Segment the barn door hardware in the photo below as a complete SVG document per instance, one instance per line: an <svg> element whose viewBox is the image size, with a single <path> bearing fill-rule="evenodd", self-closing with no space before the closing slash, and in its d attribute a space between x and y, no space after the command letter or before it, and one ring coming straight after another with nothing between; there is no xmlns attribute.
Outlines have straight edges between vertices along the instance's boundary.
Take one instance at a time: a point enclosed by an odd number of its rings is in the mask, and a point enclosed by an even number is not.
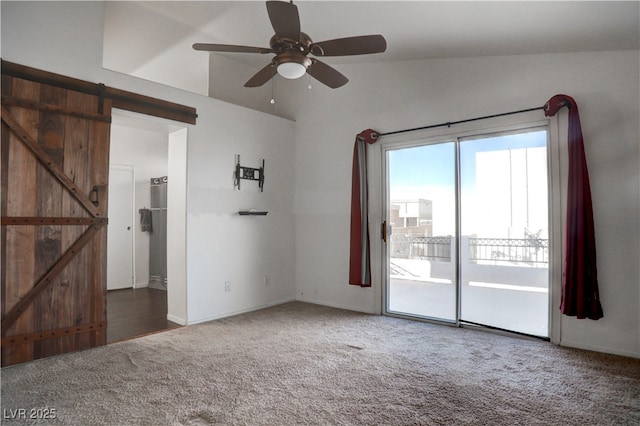
<svg viewBox="0 0 640 426"><path fill-rule="evenodd" d="M234 176L234 187L240 188L240 181L241 179L258 181L258 185L262 193L263 191L264 179L265 159L262 160L262 167L258 168L253 168L242 166L240 164L240 155L236 155L236 164Z"/></svg>
<svg viewBox="0 0 640 426"><path fill-rule="evenodd" d="M104 84L100 83L97 85L98 89L98 113L100 114L104 114L104 103L105 97L106 87Z"/></svg>

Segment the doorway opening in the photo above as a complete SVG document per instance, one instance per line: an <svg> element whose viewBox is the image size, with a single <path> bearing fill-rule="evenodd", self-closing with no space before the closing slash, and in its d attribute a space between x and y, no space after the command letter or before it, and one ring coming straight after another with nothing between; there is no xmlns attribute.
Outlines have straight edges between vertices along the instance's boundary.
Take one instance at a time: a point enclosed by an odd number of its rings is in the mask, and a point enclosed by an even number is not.
<svg viewBox="0 0 640 426"><path fill-rule="evenodd" d="M518 129L500 133L465 135L384 147L386 188L385 217L390 234L386 248L385 312L394 315L421 318L457 324L472 324L544 338L549 338L550 271L549 240L548 130L545 126Z"/></svg>
<svg viewBox="0 0 640 426"><path fill-rule="evenodd" d="M186 228L186 153L187 129L171 121L114 109L111 129L109 215L107 269L107 317L108 321L107 340L110 343L164 330L186 324Z"/></svg>

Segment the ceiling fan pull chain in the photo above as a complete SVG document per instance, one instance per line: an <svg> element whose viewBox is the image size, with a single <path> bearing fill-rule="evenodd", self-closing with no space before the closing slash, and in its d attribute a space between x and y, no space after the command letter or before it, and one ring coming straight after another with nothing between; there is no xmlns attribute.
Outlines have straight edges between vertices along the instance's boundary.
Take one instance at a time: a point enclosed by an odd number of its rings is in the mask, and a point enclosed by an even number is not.
<svg viewBox="0 0 640 426"><path fill-rule="evenodd" d="M274 78L272 78L271 81L271 97L270 102L272 105L275 104L274 93Z"/></svg>

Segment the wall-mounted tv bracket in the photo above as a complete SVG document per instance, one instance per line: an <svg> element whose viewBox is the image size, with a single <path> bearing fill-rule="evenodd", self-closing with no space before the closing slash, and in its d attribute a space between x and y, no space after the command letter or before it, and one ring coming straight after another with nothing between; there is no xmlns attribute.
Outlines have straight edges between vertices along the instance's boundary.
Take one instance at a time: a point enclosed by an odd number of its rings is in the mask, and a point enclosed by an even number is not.
<svg viewBox="0 0 640 426"><path fill-rule="evenodd" d="M236 166L234 176L234 186L240 189L240 181L241 179L258 181L258 185L262 193L263 191L264 179L265 159L262 160L262 167L258 168L254 168L246 167L240 165L240 155L236 155Z"/></svg>

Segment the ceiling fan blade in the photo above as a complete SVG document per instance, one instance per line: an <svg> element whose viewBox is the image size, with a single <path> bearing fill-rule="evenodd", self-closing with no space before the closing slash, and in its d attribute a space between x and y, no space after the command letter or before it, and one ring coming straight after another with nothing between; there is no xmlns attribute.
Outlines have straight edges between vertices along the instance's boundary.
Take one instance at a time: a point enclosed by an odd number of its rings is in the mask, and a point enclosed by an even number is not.
<svg viewBox="0 0 640 426"><path fill-rule="evenodd" d="M312 64L307 69L307 73L322 83L332 88L337 88L346 84L350 80L330 66L316 59L312 59Z"/></svg>
<svg viewBox="0 0 640 426"><path fill-rule="evenodd" d="M266 5L270 21L275 32L276 36L294 41L296 42L300 40L300 20L297 6L290 2L278 1L267 1Z"/></svg>
<svg viewBox="0 0 640 426"><path fill-rule="evenodd" d="M275 76L277 72L276 67L271 63L267 65L259 71L244 84L244 87L258 87L263 85Z"/></svg>
<svg viewBox="0 0 640 426"><path fill-rule="evenodd" d="M193 44L193 49L201 51L220 52L250 53L273 53L273 51L269 48L256 47L248 46L230 45L222 44L200 43Z"/></svg>
<svg viewBox="0 0 640 426"><path fill-rule="evenodd" d="M380 53L386 51L386 39L381 35L367 35L363 36L359 36L335 39L318 42L311 45L310 52L317 56L341 56Z"/></svg>

